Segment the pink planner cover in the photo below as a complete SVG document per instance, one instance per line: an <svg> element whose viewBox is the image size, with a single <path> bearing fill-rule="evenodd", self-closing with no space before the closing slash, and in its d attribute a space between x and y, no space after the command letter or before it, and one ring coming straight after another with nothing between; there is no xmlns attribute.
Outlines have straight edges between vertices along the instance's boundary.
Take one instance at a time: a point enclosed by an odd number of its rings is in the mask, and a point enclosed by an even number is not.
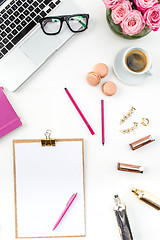
<svg viewBox="0 0 160 240"><path fill-rule="evenodd" d="M22 125L22 123L8 100L3 91L3 89L4 88L0 87L0 138L12 131L18 127Z"/></svg>

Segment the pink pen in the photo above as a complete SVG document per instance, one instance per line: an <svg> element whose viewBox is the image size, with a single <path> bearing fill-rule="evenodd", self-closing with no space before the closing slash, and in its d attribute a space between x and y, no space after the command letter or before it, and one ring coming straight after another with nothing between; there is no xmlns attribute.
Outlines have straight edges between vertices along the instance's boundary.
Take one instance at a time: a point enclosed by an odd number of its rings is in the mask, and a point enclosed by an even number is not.
<svg viewBox="0 0 160 240"><path fill-rule="evenodd" d="M64 216L69 208L76 197L77 195L77 193L74 193L71 197L66 205L66 206L59 218L56 223L54 227L53 228L54 231L55 229L61 221Z"/></svg>
<svg viewBox="0 0 160 240"><path fill-rule="evenodd" d="M101 100L101 115L102 129L102 143L104 146L105 141L104 132L104 100Z"/></svg>
<svg viewBox="0 0 160 240"><path fill-rule="evenodd" d="M65 90L68 96L72 102L78 112L85 123L92 135L94 135L95 134L93 130L89 124L81 111L78 106L69 92L67 88L65 88Z"/></svg>

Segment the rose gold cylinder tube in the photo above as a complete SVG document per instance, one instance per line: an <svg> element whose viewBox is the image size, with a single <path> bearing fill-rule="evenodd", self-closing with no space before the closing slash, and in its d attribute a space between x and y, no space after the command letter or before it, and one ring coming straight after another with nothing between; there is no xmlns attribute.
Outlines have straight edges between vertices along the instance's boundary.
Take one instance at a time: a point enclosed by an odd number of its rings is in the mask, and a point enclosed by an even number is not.
<svg viewBox="0 0 160 240"><path fill-rule="evenodd" d="M149 135L145 137L134 142L130 144L129 144L132 150L135 150L151 142L155 141L155 138L153 136Z"/></svg>
<svg viewBox="0 0 160 240"><path fill-rule="evenodd" d="M121 171L124 171L138 173L143 173L143 167L142 166L134 165L126 164L122 163L118 163L117 165L117 169Z"/></svg>

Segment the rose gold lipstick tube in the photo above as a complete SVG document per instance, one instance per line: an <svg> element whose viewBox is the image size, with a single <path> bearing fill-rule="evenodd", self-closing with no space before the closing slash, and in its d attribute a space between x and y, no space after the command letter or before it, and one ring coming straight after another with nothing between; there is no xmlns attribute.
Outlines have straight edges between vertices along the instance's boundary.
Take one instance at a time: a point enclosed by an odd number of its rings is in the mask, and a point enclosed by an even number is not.
<svg viewBox="0 0 160 240"><path fill-rule="evenodd" d="M124 171L138 173L143 173L143 167L142 166L134 165L126 164L122 163L118 163L117 165L117 169L121 171Z"/></svg>
<svg viewBox="0 0 160 240"><path fill-rule="evenodd" d="M137 194L138 199L142 201L151 206L157 210L160 210L160 199L145 191L134 188L132 188L131 190L136 196Z"/></svg>
<svg viewBox="0 0 160 240"><path fill-rule="evenodd" d="M149 135L145 137L134 142L130 144L129 144L132 150L135 150L151 142L155 141L155 138L153 136Z"/></svg>

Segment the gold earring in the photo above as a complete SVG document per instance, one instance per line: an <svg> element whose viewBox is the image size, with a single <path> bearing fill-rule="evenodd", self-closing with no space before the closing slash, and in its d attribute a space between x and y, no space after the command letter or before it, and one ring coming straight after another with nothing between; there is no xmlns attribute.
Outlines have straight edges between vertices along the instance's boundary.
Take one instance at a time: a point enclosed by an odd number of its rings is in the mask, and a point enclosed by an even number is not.
<svg viewBox="0 0 160 240"><path fill-rule="evenodd" d="M133 106L126 115L125 114L121 120L120 118L120 124L124 123L131 115L132 114L134 113L134 110L136 110Z"/></svg>
<svg viewBox="0 0 160 240"><path fill-rule="evenodd" d="M133 131L137 128L138 128L138 122L133 122L134 125L130 128L121 130L119 131L124 134L126 133L129 133Z"/></svg>
<svg viewBox="0 0 160 240"><path fill-rule="evenodd" d="M141 123L143 126L147 126L149 123L149 119L147 118L142 118Z"/></svg>

